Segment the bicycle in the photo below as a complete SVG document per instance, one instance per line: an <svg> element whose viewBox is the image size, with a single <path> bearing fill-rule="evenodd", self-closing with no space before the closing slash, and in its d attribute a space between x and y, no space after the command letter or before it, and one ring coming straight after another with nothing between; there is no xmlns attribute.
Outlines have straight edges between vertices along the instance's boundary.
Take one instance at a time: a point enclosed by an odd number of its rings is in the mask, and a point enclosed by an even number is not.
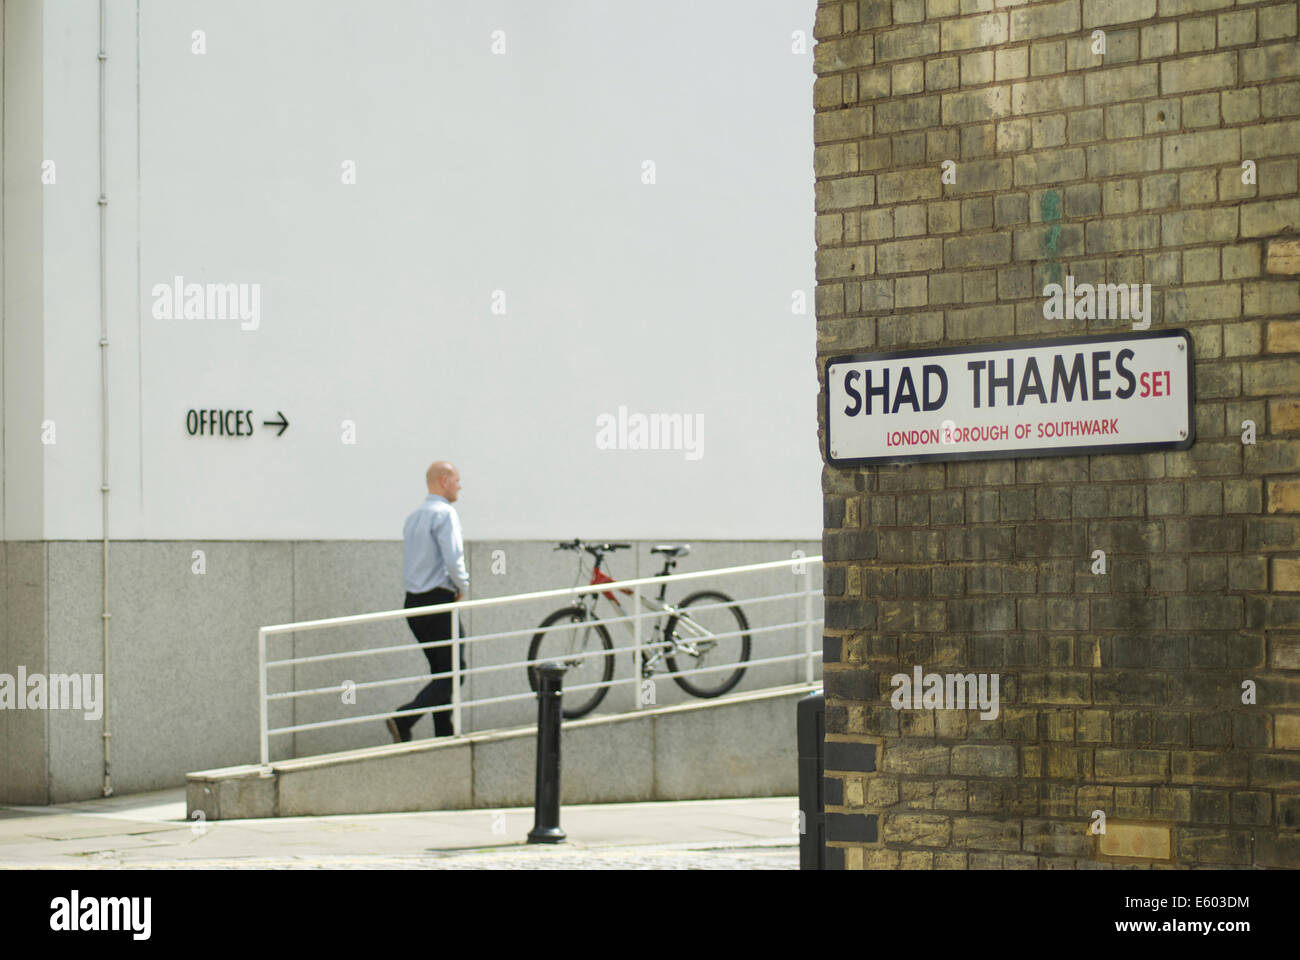
<svg viewBox="0 0 1300 960"><path fill-rule="evenodd" d="M732 598L716 590L703 590L690 594L676 605L665 602L667 583L663 582L657 597L645 596L641 602L659 613L648 641L642 644L642 680L667 671L681 688L695 697L714 698L732 690L740 681L747 669L742 665L711 686L702 680L702 673L682 673L704 668L706 657L714 664L744 664L750 657L751 642L748 620ZM531 689L538 690L536 664L555 659L566 665L563 717L571 720L592 712L605 697L614 673L613 643L604 621L595 610L601 596L611 604L619 617L628 617L613 590L587 594L572 605L553 612L539 626L528 650L528 676ZM586 544L577 539L559 544L555 549L578 551L578 582L582 577L584 551L593 557L591 584L618 583L602 568L605 554L632 547L627 543ZM657 544L650 553L664 555L664 567L657 576L665 577L690 550L688 544ZM633 622L622 619L632 638L636 638ZM585 699L577 699L571 694L591 689ZM619 588L619 592L630 596L631 589ZM713 674L720 666L706 671Z"/></svg>

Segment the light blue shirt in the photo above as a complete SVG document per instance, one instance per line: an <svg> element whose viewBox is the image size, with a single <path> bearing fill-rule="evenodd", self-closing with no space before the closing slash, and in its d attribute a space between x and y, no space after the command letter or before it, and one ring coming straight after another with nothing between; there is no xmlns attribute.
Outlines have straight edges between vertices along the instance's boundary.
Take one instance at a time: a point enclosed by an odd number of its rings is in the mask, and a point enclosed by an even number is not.
<svg viewBox="0 0 1300 960"><path fill-rule="evenodd" d="M406 591L413 593L425 593L437 587L467 593L469 580L465 563L462 531L456 511L444 497L430 493L420 506L407 517L404 526L403 574Z"/></svg>

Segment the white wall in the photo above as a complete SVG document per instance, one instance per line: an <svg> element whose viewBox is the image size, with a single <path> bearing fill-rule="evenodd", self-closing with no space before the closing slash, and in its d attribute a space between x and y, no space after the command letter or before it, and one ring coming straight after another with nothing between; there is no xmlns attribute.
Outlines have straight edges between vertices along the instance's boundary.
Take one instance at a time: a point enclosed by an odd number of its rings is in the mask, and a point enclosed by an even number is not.
<svg viewBox="0 0 1300 960"><path fill-rule="evenodd" d="M404 0L139 1L109 3L110 337L113 537L162 539L393 538L423 492L422 471L435 456L453 459L463 472L462 517L473 539L590 537L815 538L821 529L814 356L811 54L791 54L791 32L812 30L814 0L627 5L595 2L463 3ZM59 422L58 444L45 450L45 537L76 540L100 535L95 2L81 0L46 6L45 152L61 158L58 187L45 188L46 405ZM260 327L241 331L239 321L155 319L151 289L178 274L188 282L261 284ZM619 409L703 415L703 457L691 462L682 451L598 450L596 418ZM184 425L189 407L253 409L259 428L252 438L191 438ZM259 424L279 409L292 423L282 438ZM809 314L791 314L791 291L806 291ZM206 30L207 54L190 53L193 30ZM342 161L356 161L357 184L340 183ZM657 164L657 184L641 184L642 160ZM506 55L491 54L491 32L505 30ZM341 443L342 420L356 422L357 444ZM507 315L490 312L495 289L506 291Z"/></svg>
<svg viewBox="0 0 1300 960"><path fill-rule="evenodd" d="M41 183L42 18L39 0L5 0L3 7L3 197L0 204L3 220L3 329L0 346L3 357L0 429L4 435L0 457L3 468L3 534L6 539L40 539L42 530L43 451L39 440L44 412L43 278L42 251L44 241Z"/></svg>

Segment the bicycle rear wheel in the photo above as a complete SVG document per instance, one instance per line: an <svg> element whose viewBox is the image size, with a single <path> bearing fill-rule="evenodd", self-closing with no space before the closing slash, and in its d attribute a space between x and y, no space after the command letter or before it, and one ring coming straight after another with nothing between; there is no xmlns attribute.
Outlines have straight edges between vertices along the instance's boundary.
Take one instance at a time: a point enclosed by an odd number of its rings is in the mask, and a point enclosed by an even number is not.
<svg viewBox="0 0 1300 960"><path fill-rule="evenodd" d="M554 660L565 664L567 668L563 681L563 718L573 719L583 716L595 709L605 696L610 687L602 686L571 692L572 688L611 681L614 673L613 645L607 630L598 622L588 620L586 610L579 605L555 611L543 621L529 646L528 660L539 662ZM539 688L535 665L527 668L530 688L535 692Z"/></svg>
<svg viewBox="0 0 1300 960"><path fill-rule="evenodd" d="M671 617L665 625L665 636L675 640L676 645L665 659L674 679L682 689L696 697L705 698L717 697L733 689L740 681L745 671L743 664L732 671L721 669L681 676L678 669L693 670L735 663L742 664L750 658L751 641L747 619L731 597L716 591L700 591L685 598L677 607L684 614Z"/></svg>

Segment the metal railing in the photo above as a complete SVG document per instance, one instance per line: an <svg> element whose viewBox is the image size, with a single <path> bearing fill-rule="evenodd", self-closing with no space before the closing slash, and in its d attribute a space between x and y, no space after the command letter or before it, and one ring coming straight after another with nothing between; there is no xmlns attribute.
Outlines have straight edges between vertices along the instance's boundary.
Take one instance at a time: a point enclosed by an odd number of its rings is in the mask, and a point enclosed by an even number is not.
<svg viewBox="0 0 1300 960"><path fill-rule="evenodd" d="M806 681L813 684L815 666L820 660L820 643L815 640L815 628L823 619L814 616L815 598L821 596L820 576L814 578L814 569L819 567L823 557L817 556L579 586L493 598L480 599L260 627L258 637L260 764L270 765L270 737L302 732L446 710L445 705L269 727L269 705L273 702L340 693L340 685L268 693L268 671L302 664L351 659L445 646L451 646L451 671L351 684L354 690L413 684L449 677L452 683L451 715L454 735L461 736L463 712L470 707L534 699L536 694L530 688L518 693L464 700L461 691L461 677L517 669L521 687L527 687L525 669L539 662L525 659L461 670L461 647L493 639L520 638L535 634L540 627L460 636L461 612L556 598L572 603L585 594L606 592L614 588L631 593L631 615L600 617L596 622L603 624L632 621L634 644L593 651L590 656L603 656L631 650L635 659L633 676L565 688L569 692L641 682L643 650L642 621L647 617L665 617L664 610L643 608L642 589L692 580L734 576L788 568L803 580L800 590L735 599L734 604L742 609L782 599L804 598L802 619L746 629L751 636L803 629L803 651L674 672L672 676L711 672L741 665L752 667L804 659ZM406 643L268 660L267 639L272 636L396 620L445 612L451 613L451 639L427 643ZM554 625L548 629L577 628L593 621ZM736 632L710 634L717 638L740 634Z"/></svg>

